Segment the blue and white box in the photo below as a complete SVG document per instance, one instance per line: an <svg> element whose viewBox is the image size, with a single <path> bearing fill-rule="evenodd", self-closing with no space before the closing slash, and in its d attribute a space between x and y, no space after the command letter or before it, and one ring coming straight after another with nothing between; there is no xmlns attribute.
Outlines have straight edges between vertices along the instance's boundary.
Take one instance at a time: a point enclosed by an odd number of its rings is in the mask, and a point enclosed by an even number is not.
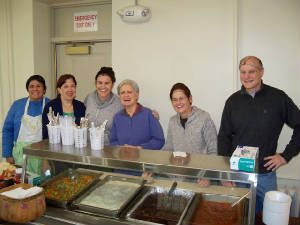
<svg viewBox="0 0 300 225"><path fill-rule="evenodd" d="M230 168L234 170L238 170L242 171L253 172L255 171L255 163L258 156L258 152L259 148L258 147L242 146L238 145L233 153L233 154L230 159Z"/></svg>

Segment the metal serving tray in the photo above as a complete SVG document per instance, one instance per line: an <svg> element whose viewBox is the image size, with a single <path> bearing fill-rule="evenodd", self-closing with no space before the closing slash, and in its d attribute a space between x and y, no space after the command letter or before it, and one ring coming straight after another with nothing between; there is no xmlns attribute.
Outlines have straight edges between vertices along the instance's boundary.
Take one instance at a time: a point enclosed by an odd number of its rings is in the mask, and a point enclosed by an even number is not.
<svg viewBox="0 0 300 225"><path fill-rule="evenodd" d="M246 208L248 199L245 199L235 206L231 208L231 204L240 198L236 196L223 195L202 193L197 193L194 198L192 203L182 222L182 225L194 225L203 224L210 225L223 224L227 224L238 225L247 224L247 212L248 208ZM206 214L205 206L207 203L214 204L209 206L215 205L215 209L211 208ZM229 219L227 216L234 215L234 218ZM201 219L201 213L204 213Z"/></svg>
<svg viewBox="0 0 300 225"><path fill-rule="evenodd" d="M110 217L116 218L121 212L124 208L136 195L141 189L146 181L139 179L123 177L108 175L104 179L100 181L94 186L86 192L81 195L72 203L72 207L79 211L83 211L89 213L98 215L101 214ZM83 201L87 200L91 195L95 201L94 205ZM135 184L131 188L131 184ZM95 205L98 203L99 207ZM97 201L97 196L99 197Z"/></svg>
<svg viewBox="0 0 300 225"><path fill-rule="evenodd" d="M132 221L138 223L154 225L161 224L181 224L182 221L194 197L195 193L191 190L179 189L175 189L171 196L168 196L168 192L171 188L159 187L149 187L148 191L132 209L128 212L126 216L127 220ZM164 203L167 201L167 204Z"/></svg>
<svg viewBox="0 0 300 225"><path fill-rule="evenodd" d="M52 198L50 198L46 196L46 200L47 204L48 204L63 208L69 208L70 205L73 200L81 193L85 191L95 184L99 181L99 177L104 173L98 171L78 168L80 169L72 170L74 169L69 169L50 179L42 183L41 187L45 188L47 186L52 184L58 180L68 177L76 181L77 177L80 175L88 175L92 177L93 181L88 184L81 189L67 200L60 200Z"/></svg>

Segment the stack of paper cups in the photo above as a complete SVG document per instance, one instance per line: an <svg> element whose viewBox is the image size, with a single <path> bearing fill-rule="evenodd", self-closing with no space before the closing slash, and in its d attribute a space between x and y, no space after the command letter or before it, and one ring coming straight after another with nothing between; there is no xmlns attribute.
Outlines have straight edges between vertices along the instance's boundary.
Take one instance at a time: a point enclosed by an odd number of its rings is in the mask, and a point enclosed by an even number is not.
<svg viewBox="0 0 300 225"><path fill-rule="evenodd" d="M89 129L90 133L90 137L91 147L92 150L100 150L104 148L104 129L101 129L92 127L92 128Z"/></svg>
<svg viewBox="0 0 300 225"><path fill-rule="evenodd" d="M53 144L57 144L60 143L60 127L59 125L53 126L52 126L48 124L47 127L48 131L49 143Z"/></svg>
<svg viewBox="0 0 300 225"><path fill-rule="evenodd" d="M74 121L74 117L68 116L62 116L59 121L60 121L61 134L62 140L62 144L65 145L73 145L74 143L73 126Z"/></svg>
<svg viewBox="0 0 300 225"><path fill-rule="evenodd" d="M78 128L74 127L74 137L75 147L78 148L82 148L87 146L87 128Z"/></svg>
<svg viewBox="0 0 300 225"><path fill-rule="evenodd" d="M73 127L74 126L68 127L61 126L61 128L60 126L61 130L62 144L65 145L73 145L74 143Z"/></svg>

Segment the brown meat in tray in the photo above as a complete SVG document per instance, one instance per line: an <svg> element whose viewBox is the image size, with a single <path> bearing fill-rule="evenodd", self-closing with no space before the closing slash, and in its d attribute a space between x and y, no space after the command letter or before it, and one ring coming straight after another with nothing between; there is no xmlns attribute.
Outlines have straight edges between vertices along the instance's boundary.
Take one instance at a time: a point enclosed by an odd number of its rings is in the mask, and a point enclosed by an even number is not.
<svg viewBox="0 0 300 225"><path fill-rule="evenodd" d="M175 189L171 195L168 196L169 188L159 187L148 187L148 191L138 203L126 214L127 220L132 221L138 223L155 225L153 224L166 224L175 225L180 224L194 197L194 192L189 190L179 189Z"/></svg>
<svg viewBox="0 0 300 225"><path fill-rule="evenodd" d="M85 191L95 184L96 184L100 177L103 173L96 171L84 169L78 169L74 170L70 169L56 176L45 182L41 185L44 189L47 204L55 205L55 206L64 208L68 208L73 200L81 193Z"/></svg>
<svg viewBox="0 0 300 225"><path fill-rule="evenodd" d="M204 194L197 193L191 206L182 223L184 225L240 225L245 224L246 215L245 200L244 200L235 206L231 208L231 203L237 200L239 197L222 195L212 194Z"/></svg>
<svg viewBox="0 0 300 225"><path fill-rule="evenodd" d="M90 189L86 192L79 196L72 204L72 208L78 211L82 211L88 213L98 215L102 215L110 217L116 218L130 201L134 198L141 189L145 182L140 179L115 176L108 175L104 179L100 181Z"/></svg>

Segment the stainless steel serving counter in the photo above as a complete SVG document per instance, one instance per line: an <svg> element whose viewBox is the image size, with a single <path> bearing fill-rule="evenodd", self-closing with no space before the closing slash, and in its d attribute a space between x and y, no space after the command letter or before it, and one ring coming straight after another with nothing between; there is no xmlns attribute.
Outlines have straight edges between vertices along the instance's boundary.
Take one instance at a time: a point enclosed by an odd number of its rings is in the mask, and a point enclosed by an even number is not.
<svg viewBox="0 0 300 225"><path fill-rule="evenodd" d="M84 165L96 166L109 168L130 170L144 172L151 172L159 174L173 175L196 178L203 178L213 180L222 180L250 184L250 192L248 216L248 225L254 225L255 205L255 201L257 182L257 173L252 173L230 170L229 157L225 157L212 155L194 154L190 154L186 160L180 162L172 160L172 152L166 151L144 150L129 151L126 148L110 146L105 146L103 150L99 151L92 151L89 146L85 148L78 149L73 146L64 146L60 144L53 145L48 143L48 139L40 142L24 147L23 152L23 157L24 161L22 179L24 182L26 164L28 156L33 156L45 159ZM57 209L49 208L46 215L43 219L51 217L50 212L62 209ZM107 222L111 219L104 218L103 224L116 224L117 221ZM125 221L119 221L118 224L129 224ZM101 220L100 217L95 220ZM77 224L85 224L80 222ZM70 217L75 218L74 215ZM99 224L100 221L95 222ZM73 212L67 212L72 214ZM67 213L62 214L67 215Z"/></svg>

